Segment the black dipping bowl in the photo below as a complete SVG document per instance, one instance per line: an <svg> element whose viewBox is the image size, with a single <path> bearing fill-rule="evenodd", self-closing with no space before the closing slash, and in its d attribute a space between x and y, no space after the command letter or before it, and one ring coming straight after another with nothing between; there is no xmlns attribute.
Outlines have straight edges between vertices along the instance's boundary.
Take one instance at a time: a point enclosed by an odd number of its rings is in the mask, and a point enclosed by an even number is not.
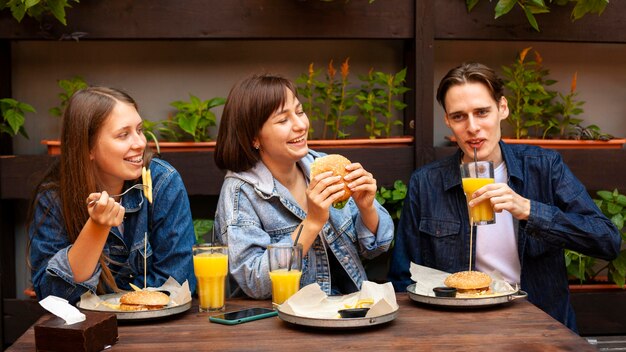
<svg viewBox="0 0 626 352"><path fill-rule="evenodd" d="M440 297L456 297L456 292L457 292L456 288L450 287L436 287L432 289L434 290L435 296Z"/></svg>
<svg viewBox="0 0 626 352"><path fill-rule="evenodd" d="M358 318L365 317L370 308L350 308L346 309L342 309L337 312L340 314L341 318Z"/></svg>

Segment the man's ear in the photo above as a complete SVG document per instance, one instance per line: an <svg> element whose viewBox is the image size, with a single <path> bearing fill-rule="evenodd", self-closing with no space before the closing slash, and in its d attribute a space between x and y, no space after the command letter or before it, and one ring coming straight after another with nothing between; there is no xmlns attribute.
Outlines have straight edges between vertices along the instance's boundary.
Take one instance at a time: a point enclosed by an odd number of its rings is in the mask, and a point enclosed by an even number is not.
<svg viewBox="0 0 626 352"><path fill-rule="evenodd" d="M508 118L509 114L508 102L505 96L502 96L498 104L498 111L500 119L501 120Z"/></svg>

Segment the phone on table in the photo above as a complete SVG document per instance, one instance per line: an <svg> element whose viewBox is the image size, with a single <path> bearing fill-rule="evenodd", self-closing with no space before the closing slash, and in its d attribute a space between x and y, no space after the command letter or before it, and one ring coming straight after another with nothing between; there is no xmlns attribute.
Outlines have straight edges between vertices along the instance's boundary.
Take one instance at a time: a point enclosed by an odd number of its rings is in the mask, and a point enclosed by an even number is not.
<svg viewBox="0 0 626 352"><path fill-rule="evenodd" d="M268 308L261 308L258 307L254 308L250 308L237 311L228 312L208 317L211 322L229 325L233 325L247 322L275 316L278 314L275 310Z"/></svg>

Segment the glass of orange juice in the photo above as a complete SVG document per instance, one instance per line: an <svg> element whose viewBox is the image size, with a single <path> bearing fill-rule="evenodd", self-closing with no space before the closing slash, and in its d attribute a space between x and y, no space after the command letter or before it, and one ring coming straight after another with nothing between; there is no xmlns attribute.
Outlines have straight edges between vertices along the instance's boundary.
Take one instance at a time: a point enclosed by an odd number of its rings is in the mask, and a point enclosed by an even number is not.
<svg viewBox="0 0 626 352"><path fill-rule="evenodd" d="M473 193L485 185L495 182L494 175L494 169L493 162L489 161L478 161L474 162L464 163L460 166L462 181L462 186L468 202L470 201ZM470 217L470 221L474 224L478 225L495 224L495 215L492 207L489 201L483 201L471 208L468 207Z"/></svg>
<svg viewBox="0 0 626 352"><path fill-rule="evenodd" d="M225 284L228 271L228 247L224 245L203 244L193 245L193 257L194 269L197 280L197 292L199 299L199 312L216 311L223 311L225 308Z"/></svg>
<svg viewBox="0 0 626 352"><path fill-rule="evenodd" d="M276 243L268 246L270 277L272 285L272 302L275 306L283 303L300 289L300 282L302 266L302 245L297 243L296 247L289 243Z"/></svg>

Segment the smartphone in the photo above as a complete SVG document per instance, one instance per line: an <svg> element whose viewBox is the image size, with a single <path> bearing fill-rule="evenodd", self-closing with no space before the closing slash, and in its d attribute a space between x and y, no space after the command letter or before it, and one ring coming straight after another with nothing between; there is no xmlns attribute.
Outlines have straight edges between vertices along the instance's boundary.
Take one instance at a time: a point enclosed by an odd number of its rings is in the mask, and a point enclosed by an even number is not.
<svg viewBox="0 0 626 352"><path fill-rule="evenodd" d="M275 310L268 308L261 308L258 307L254 308L250 308L237 311L228 312L208 317L211 322L229 325L233 325L247 322L270 317L275 316L278 314Z"/></svg>

